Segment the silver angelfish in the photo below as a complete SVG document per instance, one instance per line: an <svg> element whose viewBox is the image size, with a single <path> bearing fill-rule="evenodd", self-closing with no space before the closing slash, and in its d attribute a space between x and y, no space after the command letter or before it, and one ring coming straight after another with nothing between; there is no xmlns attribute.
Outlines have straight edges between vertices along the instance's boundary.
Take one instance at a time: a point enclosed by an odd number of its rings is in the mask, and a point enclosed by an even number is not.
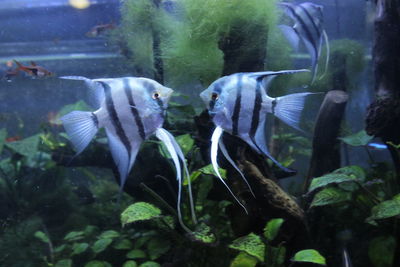
<svg viewBox="0 0 400 267"><path fill-rule="evenodd" d="M290 171L281 165L277 160L272 157L268 150L265 132L265 126L267 117L267 113L271 113L287 124L299 130L299 122L302 109L303 109L305 97L314 93L297 93L275 98L267 96L267 90L271 81L278 75L310 71L303 69L298 70L269 71L248 73L238 73L222 77L213 82L209 87L200 94L200 96L206 105L213 122L216 126L211 139L211 160L214 170L218 177L227 188L236 201L248 212L236 197L222 178L218 170L217 155L219 147L225 157L230 163L240 174L254 195L244 175L236 165L229 155L221 138L224 131L239 137L249 145L255 151L270 158L275 164L285 171Z"/></svg>
<svg viewBox="0 0 400 267"><path fill-rule="evenodd" d="M178 181L178 200L177 207L179 222L185 230L189 231L187 227L183 224L180 206L182 184L181 161L184 167L185 175L189 178L188 170L182 151L172 135L162 127L169 99L173 90L151 79L131 77L119 78L90 79L79 76L65 76L60 79L83 80L89 87L93 105L97 110L93 112L74 111L62 117L61 120L70 139L78 154L86 148L100 128L105 128L111 153L120 175L120 191L121 193L129 173L132 168L142 142L154 135L165 144L173 160L176 170L176 177ZM188 186L192 216L192 220L196 223L190 180L188 179Z"/></svg>
<svg viewBox="0 0 400 267"><path fill-rule="evenodd" d="M321 53L322 44L324 40L327 49L324 74L321 77L326 73L329 61L329 43L327 34L323 27L323 6L308 2L297 4L283 2L278 4L285 8L287 14L291 17L294 22L294 26L281 25L279 26L293 48L296 52L298 49L300 40L303 42L311 57L312 83L315 81L318 69L318 63Z"/></svg>

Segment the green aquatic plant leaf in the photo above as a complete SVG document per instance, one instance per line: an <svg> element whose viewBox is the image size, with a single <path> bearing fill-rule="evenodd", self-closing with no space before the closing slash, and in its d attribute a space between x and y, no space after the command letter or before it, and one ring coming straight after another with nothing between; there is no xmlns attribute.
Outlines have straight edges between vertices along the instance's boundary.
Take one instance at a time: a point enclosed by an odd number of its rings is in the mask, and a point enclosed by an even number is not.
<svg viewBox="0 0 400 267"><path fill-rule="evenodd" d="M185 156L186 156L189 151L193 148L194 144L194 139L189 135L191 134L183 134L185 135L180 135L176 137L175 138L178 143L180 146Z"/></svg>
<svg viewBox="0 0 400 267"><path fill-rule="evenodd" d="M230 266L231 267L255 267L257 263L258 262L256 258L244 252L240 252L234 259L231 263Z"/></svg>
<svg viewBox="0 0 400 267"><path fill-rule="evenodd" d="M136 267L138 266L136 262L132 260L128 260L130 261L126 261L123 265L122 267Z"/></svg>
<svg viewBox="0 0 400 267"><path fill-rule="evenodd" d="M100 239L95 242L91 248L92 248L93 252L98 253L99 253L103 251L112 243L112 239L110 238L103 238L105 239Z"/></svg>
<svg viewBox="0 0 400 267"><path fill-rule="evenodd" d="M105 261L102 261L94 260L89 262L88 262L83 266L86 267L111 267L113 266L109 263Z"/></svg>
<svg viewBox="0 0 400 267"><path fill-rule="evenodd" d="M366 222L374 224L375 220L385 219L391 217L400 216L400 200L398 196L398 195L393 198L393 199L385 201L382 202L372 208L371 212L371 216L366 219Z"/></svg>
<svg viewBox="0 0 400 267"><path fill-rule="evenodd" d="M22 140L8 143L6 145L8 148L17 153L29 158L33 158L36 154L38 151L38 147L40 139L40 133L36 135L32 136Z"/></svg>
<svg viewBox="0 0 400 267"><path fill-rule="evenodd" d="M318 188L324 187L330 184L338 184L348 182L363 182L365 179L365 173L362 168L361 168L357 166L345 166L347 167L340 168L331 173L326 174L320 177L314 178L311 182L311 184L308 190L308 192L310 192Z"/></svg>
<svg viewBox="0 0 400 267"><path fill-rule="evenodd" d="M285 259L286 253L286 248L281 245L277 246L279 247L275 247L268 245L267 246L266 254L265 259L266 257L267 266L284 266Z"/></svg>
<svg viewBox="0 0 400 267"><path fill-rule="evenodd" d="M73 265L73 261L70 259L64 259L57 261L55 265L55 267L72 267Z"/></svg>
<svg viewBox="0 0 400 267"><path fill-rule="evenodd" d="M369 136L364 129L359 132L345 137L340 137L339 139L343 141L345 143L352 146L364 146L368 144L373 138L373 136Z"/></svg>
<svg viewBox="0 0 400 267"><path fill-rule="evenodd" d="M114 230L108 230L103 232L102 232L99 237L99 239L112 239L116 238L120 236L120 233Z"/></svg>
<svg viewBox="0 0 400 267"><path fill-rule="evenodd" d="M190 181L193 182L198 179L198 178L201 174L210 175L216 176L212 164L209 164L195 171L190 174ZM225 179L226 179L226 170L222 168L218 168L222 178ZM187 185L188 183L188 182L185 178L185 180L183 183L183 185Z"/></svg>
<svg viewBox="0 0 400 267"><path fill-rule="evenodd" d="M211 232L211 228L207 225L203 223L201 223L196 227L196 231L192 232L194 239L200 241L204 243L213 243L217 240L216 239L215 235Z"/></svg>
<svg viewBox="0 0 400 267"><path fill-rule="evenodd" d="M72 231L68 233L64 238L64 240L69 241L75 241L80 240L84 238L84 234L86 234L82 231Z"/></svg>
<svg viewBox="0 0 400 267"><path fill-rule="evenodd" d="M302 250L296 253L292 259L292 261L297 262L307 262L322 265L326 265L326 261L324 257L316 250L312 249L308 249L306 250Z"/></svg>
<svg viewBox="0 0 400 267"><path fill-rule="evenodd" d="M59 253L63 251L63 250L67 248L67 244L62 244L62 245L55 247L54 252Z"/></svg>
<svg viewBox="0 0 400 267"><path fill-rule="evenodd" d="M124 239L116 241L114 245L113 243L113 248L119 250L128 250L133 248L133 246L132 242L128 239L124 238Z"/></svg>
<svg viewBox="0 0 400 267"><path fill-rule="evenodd" d="M87 243L74 243L72 246L72 254L70 255L77 255L82 253L86 251L89 246L89 244Z"/></svg>
<svg viewBox="0 0 400 267"><path fill-rule="evenodd" d="M388 267L393 266L393 262L395 254L396 243L396 239L392 236L380 236L375 238L369 243L368 254L372 264L376 267Z"/></svg>
<svg viewBox="0 0 400 267"><path fill-rule="evenodd" d="M322 206L334 204L352 200L351 199L351 193L335 187L327 187L329 188L325 188L317 193L314 197L310 206L311 207Z"/></svg>
<svg viewBox="0 0 400 267"><path fill-rule="evenodd" d="M158 267L162 266L158 263L153 261L147 261L139 265L139 267Z"/></svg>
<svg viewBox="0 0 400 267"><path fill-rule="evenodd" d="M121 217L121 222L123 226L129 223L140 221L148 220L159 217L161 214L161 210L151 204L144 202L138 202L131 205L122 212Z"/></svg>
<svg viewBox="0 0 400 267"><path fill-rule="evenodd" d="M7 130L4 128L3 127L0 131L0 154L1 154L6 140L7 134Z"/></svg>
<svg viewBox="0 0 400 267"><path fill-rule="evenodd" d="M239 238L233 241L229 246L230 248L245 252L252 256L256 257L259 261L264 262L265 245L259 236L254 234L255 233L250 233L249 235L242 237Z"/></svg>
<svg viewBox="0 0 400 267"><path fill-rule="evenodd" d="M332 172L333 173L335 173L347 175L358 180L362 182L365 181L366 177L366 173L365 173L364 169L359 166L355 165L349 165L351 166L346 166L338 169Z"/></svg>
<svg viewBox="0 0 400 267"><path fill-rule="evenodd" d="M169 250L171 246L171 244L168 240L159 238L152 238L147 244L147 252L149 256L150 260L154 260L158 258Z"/></svg>
<svg viewBox="0 0 400 267"><path fill-rule="evenodd" d="M126 255L127 258L132 259L137 259L146 258L146 254L143 250L137 249L132 249L134 250L129 251Z"/></svg>
<svg viewBox="0 0 400 267"><path fill-rule="evenodd" d="M186 154L192 149L194 145L194 141L189 134L185 134L175 137L175 138L177 142L181 148L184 155L188 155ZM171 159L171 156L163 142L160 142L159 150L161 155L166 158Z"/></svg>
<svg viewBox="0 0 400 267"><path fill-rule="evenodd" d="M50 241L48 237L44 232L40 231L36 231L34 234L34 236L40 240L45 243L49 243Z"/></svg>
<svg viewBox="0 0 400 267"><path fill-rule="evenodd" d="M274 219L270 219L272 220L268 221L264 229L264 236L268 239L266 240L271 241L275 239L278 234L282 224L283 224L284 220L285 219L280 218L276 218Z"/></svg>

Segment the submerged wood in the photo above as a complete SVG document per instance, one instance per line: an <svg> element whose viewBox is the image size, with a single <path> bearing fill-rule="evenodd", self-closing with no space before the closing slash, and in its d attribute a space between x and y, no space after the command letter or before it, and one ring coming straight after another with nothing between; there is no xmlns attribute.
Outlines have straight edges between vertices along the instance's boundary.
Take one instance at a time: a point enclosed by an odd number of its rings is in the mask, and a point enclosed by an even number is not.
<svg viewBox="0 0 400 267"><path fill-rule="evenodd" d="M366 130L369 135L379 137L385 142L391 141L395 144L400 144L400 51L400 0L375 0L376 8L376 14L374 24L373 63L374 68L376 100L367 108L366 121ZM389 145L388 148L391 154L397 176L398 184L400 181L400 150ZM397 242L394 254L394 259L393 266L400 266L400 242ZM398 236L398 227L394 227L397 231Z"/></svg>
<svg viewBox="0 0 400 267"><path fill-rule="evenodd" d="M348 99L348 95L346 92L338 90L334 90L327 93L321 106L317 119L314 132L313 143L313 149L311 159L310 168L304 184L304 191L307 191L312 178L317 177L334 170L340 167L340 143L338 137L340 126L344 113L346 104Z"/></svg>
<svg viewBox="0 0 400 267"><path fill-rule="evenodd" d="M400 47L400 2L396 0L376 0L376 15L374 23L373 65L374 64L375 85L376 99L367 109L366 122L366 130L368 134L379 137L385 142L390 141L396 144L400 144ZM398 179L400 182L400 158L399 151L392 146L388 146L390 152L396 169Z"/></svg>

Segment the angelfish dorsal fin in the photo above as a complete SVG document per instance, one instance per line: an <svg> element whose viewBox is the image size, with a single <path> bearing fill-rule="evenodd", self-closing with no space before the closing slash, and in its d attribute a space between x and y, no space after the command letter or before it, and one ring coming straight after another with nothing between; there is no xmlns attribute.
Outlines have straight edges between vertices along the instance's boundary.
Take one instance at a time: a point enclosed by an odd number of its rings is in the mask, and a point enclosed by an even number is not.
<svg viewBox="0 0 400 267"><path fill-rule="evenodd" d="M262 81L263 85L263 86L267 91L272 80L278 75L282 75L291 74L302 72L309 72L309 70L305 69L300 69L296 70L291 70L273 71L269 71L257 72L247 73L248 76L256 79Z"/></svg>
<svg viewBox="0 0 400 267"><path fill-rule="evenodd" d="M98 109L101 105L105 98L104 89L100 82L98 82L102 80L94 80L81 76L62 76L61 79L74 80L79 80L84 81L87 86L89 87L88 96L89 104L94 108Z"/></svg>

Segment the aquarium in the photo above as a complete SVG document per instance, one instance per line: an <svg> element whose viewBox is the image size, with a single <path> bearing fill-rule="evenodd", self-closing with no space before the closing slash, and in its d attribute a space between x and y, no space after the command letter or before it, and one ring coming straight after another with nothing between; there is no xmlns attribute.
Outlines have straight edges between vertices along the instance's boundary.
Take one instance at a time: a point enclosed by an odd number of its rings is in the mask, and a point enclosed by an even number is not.
<svg viewBox="0 0 400 267"><path fill-rule="evenodd" d="M184 266L202 267L365 266L383 267L400 266L400 2L395 0L308 0L46 0L2 0L0 4L0 212L0 267L103 267L116 266L131 267Z"/></svg>

